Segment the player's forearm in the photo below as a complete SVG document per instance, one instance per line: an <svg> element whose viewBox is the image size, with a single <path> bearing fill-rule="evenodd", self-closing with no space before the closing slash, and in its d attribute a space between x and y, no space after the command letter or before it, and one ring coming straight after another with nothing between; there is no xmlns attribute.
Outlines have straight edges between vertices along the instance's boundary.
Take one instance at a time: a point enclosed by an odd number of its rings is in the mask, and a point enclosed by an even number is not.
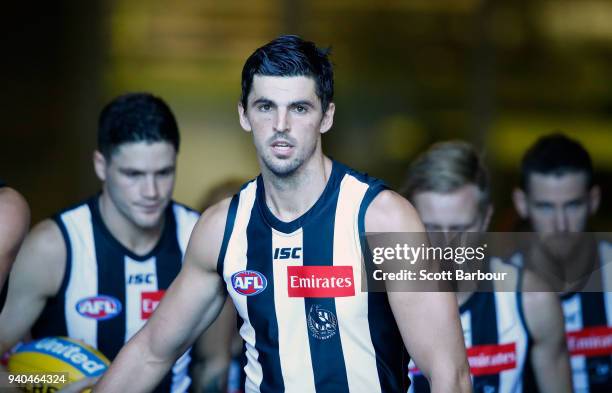
<svg viewBox="0 0 612 393"><path fill-rule="evenodd" d="M10 329L10 325L4 318L0 317L0 356L11 350L19 341L19 337L16 337Z"/></svg>
<svg viewBox="0 0 612 393"><path fill-rule="evenodd" d="M443 365L436 368L440 371L433 372L429 380L431 388L431 393L472 393L472 387L469 370L467 363L454 368Z"/></svg>
<svg viewBox="0 0 612 393"><path fill-rule="evenodd" d="M539 389L541 393L569 393L573 392L571 376L571 371L568 354L566 350L561 350L553 354L535 355L539 358L533 362Z"/></svg>
<svg viewBox="0 0 612 393"><path fill-rule="evenodd" d="M573 393L573 386L572 382L570 368L560 363L564 363L563 359L556 359L557 367L557 371L553 377L543 382L538 382L540 393Z"/></svg>
<svg viewBox="0 0 612 393"><path fill-rule="evenodd" d="M39 316L37 305L32 305L29 302L13 304L10 292L4 309L0 315L0 355L12 349L27 336L35 320ZM27 312L20 312L20 310L27 310Z"/></svg>
<svg viewBox="0 0 612 393"><path fill-rule="evenodd" d="M103 392L112 393L126 391L135 392L150 392L156 387L172 366L174 359L170 357L161 358L154 355L147 337L139 333L122 349L109 368L94 388L94 393Z"/></svg>

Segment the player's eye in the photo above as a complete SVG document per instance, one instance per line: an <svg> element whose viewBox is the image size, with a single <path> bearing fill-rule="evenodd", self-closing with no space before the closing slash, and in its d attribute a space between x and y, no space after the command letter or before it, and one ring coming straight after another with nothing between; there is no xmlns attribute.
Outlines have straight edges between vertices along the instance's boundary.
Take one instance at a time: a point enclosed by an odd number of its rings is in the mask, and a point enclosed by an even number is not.
<svg viewBox="0 0 612 393"><path fill-rule="evenodd" d="M259 105L258 109L263 112L267 112L271 110L271 105L267 103L266 103Z"/></svg>
<svg viewBox="0 0 612 393"><path fill-rule="evenodd" d="M122 172L128 177L133 178L140 177L138 176L142 175L142 172L136 171L126 171Z"/></svg>
<svg viewBox="0 0 612 393"><path fill-rule="evenodd" d="M554 211L554 207L552 204L546 203L535 203L535 208L540 211L543 212L550 212Z"/></svg>
<svg viewBox="0 0 612 393"><path fill-rule="evenodd" d="M305 106L301 105L296 105L294 108L295 112L300 113L305 113L307 110Z"/></svg>
<svg viewBox="0 0 612 393"><path fill-rule="evenodd" d="M567 205L568 208L573 209L581 208L584 203L584 201L582 200L576 200L569 202Z"/></svg>

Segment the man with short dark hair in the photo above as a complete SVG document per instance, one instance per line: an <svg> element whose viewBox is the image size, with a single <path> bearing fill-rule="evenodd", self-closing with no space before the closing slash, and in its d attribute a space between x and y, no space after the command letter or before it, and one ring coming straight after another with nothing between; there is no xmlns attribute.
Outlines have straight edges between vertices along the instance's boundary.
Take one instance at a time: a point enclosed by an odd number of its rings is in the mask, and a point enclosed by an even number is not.
<svg viewBox="0 0 612 393"><path fill-rule="evenodd" d="M562 325L562 311L555 292L531 292L526 286L533 286L536 279L532 274L526 274L521 288L518 270L494 257L486 261L489 270L509 272L508 280L498 287L494 286L488 291L477 291L458 288L457 297L468 355L474 359L489 356L499 359L495 368L485 361L471 363L472 378L475 392L498 392L511 393L530 392L522 388L522 381L525 365L530 359L534 366L536 378L541 391L552 393L571 392L570 372ZM472 145L461 141L448 141L434 144L413 162L408 172L405 188L405 195L414 205L429 232L486 232L493 209L490 197L490 189L488 173L480 156ZM420 373L413 368L413 393L429 393L429 385Z"/></svg>
<svg viewBox="0 0 612 393"><path fill-rule="evenodd" d="M176 161L179 144L179 132L174 116L165 102L150 94L138 93L120 96L108 104L100 115L98 131L98 147L93 156L94 169L102 184L101 193L36 225L25 241L11 274L6 305L0 316L0 354L10 348L30 330L33 337L66 336L83 341L99 350L110 359L114 358L126 341L140 329L178 273L190 233L198 218L198 214L171 200L175 177ZM187 390L190 381L187 372L190 354L186 353L165 378L160 378L158 391L182 392Z"/></svg>
<svg viewBox="0 0 612 393"><path fill-rule="evenodd" d="M362 246L359 239L362 232L423 232L423 228L412 206L396 193L386 189L380 181L359 173L324 156L320 136L331 128L335 110L333 99L333 75L327 52L296 36L282 36L258 49L247 60L242 73L242 95L238 108L240 124L245 131L252 133L261 172L258 178L246 184L239 193L209 208L194 229L181 273L149 322L125 347L95 388L97 392L148 391L172 363L215 318L228 292L238 312L241 335L245 342L245 392L406 392L407 359L404 347L418 361L436 393L471 392L465 351L453 295L449 293L394 292L370 293L361 291Z"/></svg>
<svg viewBox="0 0 612 393"><path fill-rule="evenodd" d="M580 277L595 271L600 290L591 292L576 292L580 289L570 289L561 295L572 367L574 390L578 393L612 392L612 345L606 345L612 335L612 243L601 240L596 244L583 241L576 233L586 231L589 217L597 212L600 201L600 188L594 183L592 162L589 154L579 142L562 134L556 133L541 138L526 152L521 164L521 185L513 193L515 208L521 217L529 222L533 230L539 233L543 240L525 255L526 263L536 268L543 268L543 262L554 261L570 262L563 266L572 268L558 274L571 287L572 277ZM589 349L585 350L585 342Z"/></svg>
<svg viewBox="0 0 612 393"><path fill-rule="evenodd" d="M600 187L594 183L592 162L589 154L578 142L561 134L553 134L541 138L526 152L521 164L520 188L515 189L513 197L516 210L522 218L528 220L534 231L543 233L566 232L578 232L587 230L588 217L597 212L601 197Z"/></svg>

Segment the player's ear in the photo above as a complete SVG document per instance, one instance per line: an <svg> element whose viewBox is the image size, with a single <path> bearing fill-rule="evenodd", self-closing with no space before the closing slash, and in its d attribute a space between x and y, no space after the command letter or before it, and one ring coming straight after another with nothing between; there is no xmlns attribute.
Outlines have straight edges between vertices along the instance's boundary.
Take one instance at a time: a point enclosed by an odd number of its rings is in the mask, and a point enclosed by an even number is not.
<svg viewBox="0 0 612 393"><path fill-rule="evenodd" d="M247 132L253 131L249 120L246 115L246 111L242 104L242 102L238 102L238 111L240 124L243 129Z"/></svg>
<svg viewBox="0 0 612 393"><path fill-rule="evenodd" d="M590 189L589 194L589 211L590 215L594 215L598 210L600 204L601 196L601 190L599 186L595 185Z"/></svg>
<svg viewBox="0 0 612 393"><path fill-rule="evenodd" d="M335 111L335 104L332 102L328 104L328 106L327 110L324 114L321 123L320 132L321 134L325 133L330 130L333 124L333 120Z"/></svg>
<svg viewBox="0 0 612 393"><path fill-rule="evenodd" d="M522 219L526 219L528 215L527 200L526 194L523 190L519 188L515 188L513 191L512 197L515 208L517 212Z"/></svg>
<svg viewBox="0 0 612 393"><path fill-rule="evenodd" d="M97 176L101 181L105 181L106 179L106 159L102 153L97 150L95 150L93 154L93 160L95 172Z"/></svg>

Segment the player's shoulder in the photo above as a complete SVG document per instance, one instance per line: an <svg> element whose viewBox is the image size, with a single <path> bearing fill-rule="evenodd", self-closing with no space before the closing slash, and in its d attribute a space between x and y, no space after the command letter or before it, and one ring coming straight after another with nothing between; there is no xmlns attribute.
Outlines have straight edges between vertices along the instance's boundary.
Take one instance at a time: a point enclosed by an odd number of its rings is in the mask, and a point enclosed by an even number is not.
<svg viewBox="0 0 612 393"><path fill-rule="evenodd" d="M34 226L28 235L24 243L24 247L35 248L37 252L51 257L60 254L65 254L65 244L61 230L56 221L52 219L45 219Z"/></svg>
<svg viewBox="0 0 612 393"><path fill-rule="evenodd" d="M14 264L11 275L17 286L31 287L31 291L48 296L54 296L58 292L65 269L67 256L67 249L60 230L56 222L50 219L46 219L35 225L25 239L20 249Z"/></svg>
<svg viewBox="0 0 612 393"><path fill-rule="evenodd" d="M234 219L239 204L242 199L254 199L257 186L257 179L253 179L243 184L238 192L231 197L227 197L212 205L203 212L196 226L197 232L212 232L218 235L219 230L222 234L228 221Z"/></svg>
<svg viewBox="0 0 612 393"><path fill-rule="evenodd" d="M225 230L225 226L233 197L229 197L222 200L206 209L202 214L194 227L189 243L188 254L192 257L187 260L196 261L208 270L216 270L217 259L220 252Z"/></svg>
<svg viewBox="0 0 612 393"><path fill-rule="evenodd" d="M9 187L0 187L0 214L3 218L15 216L20 217L27 217L29 220L29 208L27 203L24 197L20 193L13 189Z"/></svg>
<svg viewBox="0 0 612 393"><path fill-rule="evenodd" d="M523 306L528 321L547 316L546 310L549 310L560 307L560 300L558 294L554 292L548 283L541 278L534 272L530 269L526 268L522 270L522 281L520 290L522 291Z"/></svg>
<svg viewBox="0 0 612 393"><path fill-rule="evenodd" d="M529 267L525 267L521 269L522 278L521 276L521 290L527 293L553 292L553 289L549 283L535 271Z"/></svg>
<svg viewBox="0 0 612 393"><path fill-rule="evenodd" d="M0 224L0 244L4 245L8 244L11 249L25 236L30 222L30 211L26 200L15 190L8 187L2 187L0 190L0 217L2 217Z"/></svg>
<svg viewBox="0 0 612 393"><path fill-rule="evenodd" d="M49 294L55 293L60 282L66 265L67 251L66 244L63 238L61 231L56 222L51 219L45 219L33 227L29 234L26 237L20 249L13 269L22 272L21 277L30 277L31 282L35 282L41 286L40 290Z"/></svg>
<svg viewBox="0 0 612 393"><path fill-rule="evenodd" d="M423 232L424 228L415 209L409 201L396 192L388 189L379 192L374 198L370 204L366 213L366 221L365 223L367 232Z"/></svg>
<svg viewBox="0 0 612 393"><path fill-rule="evenodd" d="M14 189L10 187L0 187L0 204L8 203L15 205L16 204L27 205L26 201L21 194Z"/></svg>
<svg viewBox="0 0 612 393"><path fill-rule="evenodd" d="M232 201L233 197L228 197L216 203L211 206L203 212L198 222L198 226L203 226L205 230L215 232L224 230L225 225Z"/></svg>

